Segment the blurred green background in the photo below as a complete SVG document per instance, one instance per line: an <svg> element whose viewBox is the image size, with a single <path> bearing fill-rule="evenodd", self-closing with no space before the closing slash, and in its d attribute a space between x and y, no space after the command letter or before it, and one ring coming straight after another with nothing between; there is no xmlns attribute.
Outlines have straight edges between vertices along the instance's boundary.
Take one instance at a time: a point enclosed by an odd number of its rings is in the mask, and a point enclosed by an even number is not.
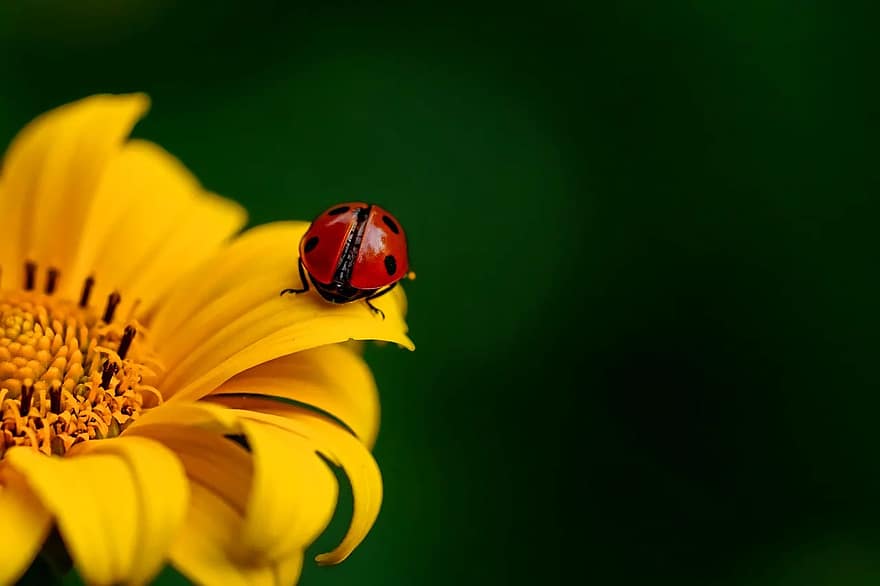
<svg viewBox="0 0 880 586"><path fill-rule="evenodd" d="M94 92L147 91L154 109L135 131L177 154L209 188L245 203L255 223L311 216L336 201L364 197L392 209L408 230L417 281L407 286L415 354L380 347L369 350L383 396L383 425L376 451L387 485L383 512L366 542L341 567L304 569L303 584L553 584L572 574L591 584L880 584L880 471L877 464L878 349L877 140L880 115L875 64L877 11L809 1L558 3L292 3L260 1L210 4L116 0L71 3L41 1L0 3L0 138L5 143L34 114ZM335 543L347 523L345 505L315 552Z"/></svg>

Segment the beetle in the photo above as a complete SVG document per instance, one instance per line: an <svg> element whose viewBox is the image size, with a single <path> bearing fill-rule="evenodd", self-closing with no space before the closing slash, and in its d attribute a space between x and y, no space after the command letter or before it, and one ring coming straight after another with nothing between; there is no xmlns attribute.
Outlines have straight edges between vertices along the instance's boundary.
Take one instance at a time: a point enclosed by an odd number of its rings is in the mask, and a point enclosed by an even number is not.
<svg viewBox="0 0 880 586"><path fill-rule="evenodd" d="M385 318L384 313L370 302L391 291L405 277L414 277L409 271L407 241L402 226L392 214L378 205L362 202L349 202L336 205L324 211L314 219L300 241L298 266L302 287L284 289L280 295L308 292L311 284L325 301L340 305L364 299L369 309Z"/></svg>

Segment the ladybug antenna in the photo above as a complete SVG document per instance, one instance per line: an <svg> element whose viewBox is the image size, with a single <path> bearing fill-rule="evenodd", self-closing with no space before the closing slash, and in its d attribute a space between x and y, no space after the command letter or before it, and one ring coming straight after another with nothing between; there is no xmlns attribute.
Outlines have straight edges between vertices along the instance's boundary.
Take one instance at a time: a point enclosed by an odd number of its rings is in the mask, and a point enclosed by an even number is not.
<svg viewBox="0 0 880 586"><path fill-rule="evenodd" d="M409 280L415 280L416 278L416 273L413 271L409 271L406 277Z"/></svg>

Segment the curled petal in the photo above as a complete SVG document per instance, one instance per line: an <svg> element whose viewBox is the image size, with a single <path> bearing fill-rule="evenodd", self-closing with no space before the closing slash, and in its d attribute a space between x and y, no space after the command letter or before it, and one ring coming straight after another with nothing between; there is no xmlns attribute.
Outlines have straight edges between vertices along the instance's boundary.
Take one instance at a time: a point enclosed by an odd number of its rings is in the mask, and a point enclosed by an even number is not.
<svg viewBox="0 0 880 586"><path fill-rule="evenodd" d="M287 429L247 419L241 413L213 405L180 403L166 406L146 416L126 430L126 434L153 438L177 454L193 484L192 505L184 534L176 543L171 559L179 569L200 583L211 583L225 572L229 573L229 583L256 581L270 583L273 575L282 584L288 584L299 573L303 551L327 525L333 515L338 489L334 475L315 452L316 447L309 439ZM228 439L230 434L243 436L249 450Z"/></svg>
<svg viewBox="0 0 880 586"><path fill-rule="evenodd" d="M317 561L322 564L336 564L347 558L366 536L374 523L381 507L382 495L382 482L380 472L371 454L356 438L333 422L304 410L300 415L282 418L274 415L235 410L242 418L270 424L301 435L311 440L318 451L337 465L341 466L349 478L352 488L354 500L354 511L349 529L342 541L333 551L317 556Z"/></svg>
<svg viewBox="0 0 880 586"><path fill-rule="evenodd" d="M250 559L282 559L291 553L304 550L326 527L332 518L338 494L336 478L326 464L317 455L312 441L285 429L252 421L244 420L243 427L253 455L254 465L253 483L245 520L240 537L241 554Z"/></svg>
<svg viewBox="0 0 880 586"><path fill-rule="evenodd" d="M332 344L282 357L254 367L235 376L221 385L211 396L224 396L226 406L283 415L289 411L289 406L279 399L307 404L331 415L345 424L370 448L374 445L379 426L379 398L374 378L359 351L345 344Z"/></svg>
<svg viewBox="0 0 880 586"><path fill-rule="evenodd" d="M225 501L206 487L196 484L193 488L193 499L188 517L171 550L171 561L176 568L197 584L215 584L227 586L281 586L295 583L299 576L303 559L303 551L292 552L283 559L262 564L243 561L230 553L235 551L238 538L243 522L241 515Z"/></svg>
<svg viewBox="0 0 880 586"><path fill-rule="evenodd" d="M148 437L162 444L175 454L181 462L190 481L210 489L240 514L245 513L251 492L251 481L253 474L253 465L251 456L243 447L229 439L226 434L238 434L240 430L237 424L232 427L208 429L190 425L180 425L172 423L156 423L132 428L126 431L125 437L136 436Z"/></svg>
<svg viewBox="0 0 880 586"><path fill-rule="evenodd" d="M181 460L189 462L184 436L197 437L192 430L178 431L177 443L169 443L173 427L188 426L219 435L242 434L251 449L252 467L245 466L241 458L230 458L225 465L219 460L209 466L212 471L210 478L210 490L233 510L244 515L246 520L239 533L239 554L256 563L283 559L292 551L304 548L322 531L332 516L338 488L331 472L317 456L316 451L343 468L351 481L355 506L350 528L340 545L332 552L319 557L321 563L338 563L345 559L364 538L378 515L382 498L382 481L378 467L366 447L355 437L337 424L302 409L285 417L220 406L225 398L213 396L210 402L168 404L144 416L126 430L126 434L144 435L166 443L173 450L182 449ZM237 482L242 478L249 478L250 489L247 506L240 505L244 489L234 490L234 499L219 489L223 484Z"/></svg>

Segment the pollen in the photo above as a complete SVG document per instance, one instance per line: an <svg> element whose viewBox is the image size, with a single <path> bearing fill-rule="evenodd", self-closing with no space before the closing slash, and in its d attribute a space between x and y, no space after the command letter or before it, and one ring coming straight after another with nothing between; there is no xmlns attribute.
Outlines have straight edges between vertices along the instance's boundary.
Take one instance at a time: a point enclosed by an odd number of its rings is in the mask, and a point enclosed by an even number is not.
<svg viewBox="0 0 880 586"><path fill-rule="evenodd" d="M117 436L146 409L161 403L161 396L154 386L158 370L153 354L144 340L144 327L134 322L124 325L113 320L121 298L118 293L111 294L103 307L89 306L89 297L94 281L90 278L85 283L82 297L77 302L52 296L59 273L50 269L45 292L36 291L32 285L34 268L27 264L24 290L0 290L0 458L10 446L30 446L46 454L62 455L78 443Z"/></svg>

